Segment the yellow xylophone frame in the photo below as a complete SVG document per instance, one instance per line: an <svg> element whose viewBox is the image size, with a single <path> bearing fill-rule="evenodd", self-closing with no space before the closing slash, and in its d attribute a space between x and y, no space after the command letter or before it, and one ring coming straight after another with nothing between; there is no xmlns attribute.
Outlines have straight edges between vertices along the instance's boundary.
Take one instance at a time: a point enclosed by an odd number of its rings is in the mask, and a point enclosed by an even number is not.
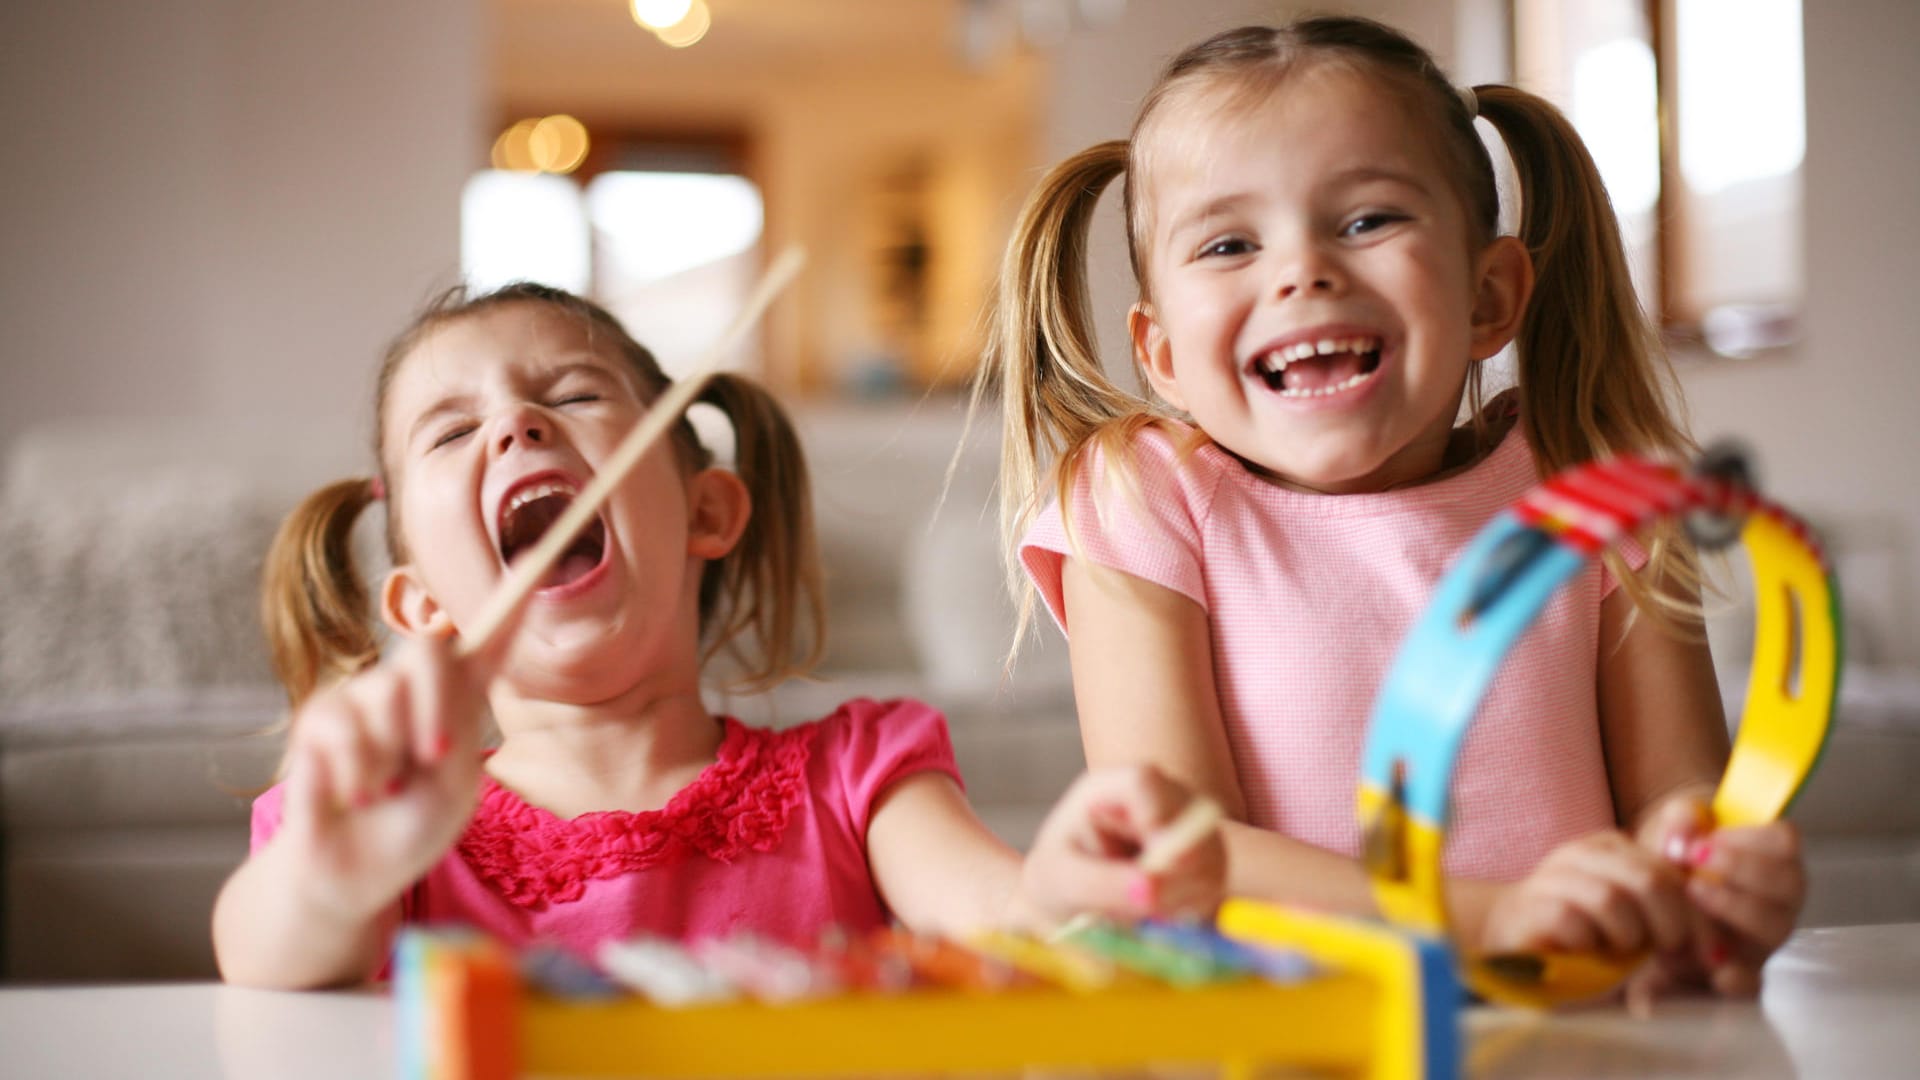
<svg viewBox="0 0 1920 1080"><path fill-rule="evenodd" d="M1216 1065L1233 1080L1252 1077L1261 1067L1282 1066L1383 1080L1456 1076L1460 1056L1459 989L1446 945L1366 921L1302 913L1247 900L1228 900L1217 927L1231 938L1301 953L1319 969L1296 984L1240 981L1190 988L1133 983L1089 994L1040 986L990 993L930 989L891 994L851 994L786 1004L743 1001L679 1008L659 1007L636 995L603 1001L546 995L522 984L505 949L472 936L409 930L399 952L396 983L404 1075L411 1080L493 1080L530 1074L574 1078L619 1076L686 1077L1014 1071L1029 1067L1126 1068L1163 1064Z"/></svg>

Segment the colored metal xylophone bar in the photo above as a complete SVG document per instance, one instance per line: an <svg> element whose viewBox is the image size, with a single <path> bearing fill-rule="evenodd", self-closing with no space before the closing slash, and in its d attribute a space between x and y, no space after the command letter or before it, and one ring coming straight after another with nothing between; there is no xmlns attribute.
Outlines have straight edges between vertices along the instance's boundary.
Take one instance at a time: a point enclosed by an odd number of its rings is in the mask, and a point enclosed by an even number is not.
<svg viewBox="0 0 1920 1080"><path fill-rule="evenodd" d="M1387 917L1420 933L1448 934L1441 862L1452 768L1485 692L1508 652L1559 587L1601 553L1650 524L1677 519L1704 549L1742 541L1751 561L1757 604L1757 629L1747 699L1731 756L1711 806L1715 826L1765 823L1780 817L1819 759L1831 718L1841 654L1839 592L1821 548L1801 521L1753 491L1739 452L1717 449L1691 471L1630 457L1581 466L1546 481L1488 524L1443 578L1432 601L1405 641L1377 699L1363 761L1359 804L1375 897ZM1594 996L1619 986L1643 958L1514 953L1462 957L1466 985L1493 1001L1539 1006Z"/></svg>
<svg viewBox="0 0 1920 1080"><path fill-rule="evenodd" d="M660 941L618 943L604 950L597 968L549 954L517 955L469 932L409 929L397 946L395 989L403 1069L408 1080L497 1080L525 1075L564 1077L735 1077L1017 1071L1031 1067L1121 1069L1163 1064L1214 1065L1236 1079L1273 1065L1383 1080L1457 1076L1461 1052L1454 962L1443 944L1368 922L1306 914L1244 900L1229 900L1214 927L1164 924L1084 927L1060 942L991 933L965 947L892 929L857 939L828 940L809 954L751 937L706 941L685 949Z"/></svg>

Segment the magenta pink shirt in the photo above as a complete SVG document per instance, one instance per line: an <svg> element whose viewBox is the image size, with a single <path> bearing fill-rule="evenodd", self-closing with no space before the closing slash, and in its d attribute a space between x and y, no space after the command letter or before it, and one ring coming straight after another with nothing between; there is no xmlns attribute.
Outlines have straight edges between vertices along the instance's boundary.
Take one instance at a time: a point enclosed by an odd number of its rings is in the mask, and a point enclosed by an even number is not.
<svg viewBox="0 0 1920 1080"><path fill-rule="evenodd" d="M1351 857L1361 852L1354 794L1372 701L1402 640L1455 555L1492 516L1538 482L1534 460L1517 423L1491 454L1473 467L1433 483L1379 494L1321 495L1290 490L1259 478L1218 446L1203 445L1182 462L1168 433L1149 429L1132 443L1140 499L1115 485L1102 492L1102 516L1094 511L1093 492L1106 464L1097 456L1074 485L1074 526L1088 559L1178 592L1206 609L1220 709L1250 822ZM1559 591L1507 658L1461 751L1452 786L1453 812L1443 862L1451 874L1495 880L1517 880L1563 841L1616 824L1596 708L1600 608L1611 579L1592 566ZM1061 597L1061 568L1070 548L1056 506L1046 511L1023 541L1020 558L1051 612L1067 631Z"/></svg>
<svg viewBox="0 0 1920 1080"><path fill-rule="evenodd" d="M856 699L821 720L782 730L754 729L728 717L716 761L657 812L606 811L561 820L486 777L473 819L456 845L403 900L405 921L471 923L514 947L537 941L560 944L587 958L603 940L646 933L687 940L747 930L798 945L810 945L822 930L835 924L856 932L884 925L890 917L868 870L865 837L874 804L894 782L927 770L960 780L943 715L921 702ZM257 852L277 830L283 813L281 784L254 800L251 845Z"/></svg>

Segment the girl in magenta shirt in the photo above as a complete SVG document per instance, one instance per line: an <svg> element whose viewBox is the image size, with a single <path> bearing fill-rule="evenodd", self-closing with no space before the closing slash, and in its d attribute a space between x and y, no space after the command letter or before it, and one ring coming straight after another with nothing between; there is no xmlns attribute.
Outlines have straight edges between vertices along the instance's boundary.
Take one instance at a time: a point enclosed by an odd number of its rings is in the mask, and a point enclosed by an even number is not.
<svg viewBox="0 0 1920 1080"><path fill-rule="evenodd" d="M1139 871L1130 857L1187 805L1187 792L1148 768L1086 776L1054 808L1026 859L996 840L967 806L941 716L918 702L851 701L824 718L783 731L757 730L707 712L700 693L706 660L727 651L734 685L760 688L805 671L819 650L819 591L804 461L783 413L766 393L738 376L718 376L700 396L733 422L736 467L716 468L686 419L632 471L532 596L515 627L474 659L458 659L453 646L521 554L579 493L668 382L651 355L600 307L561 291L523 284L470 300L454 293L419 318L388 350L377 383L376 475L320 489L290 515L268 558L264 609L277 668L295 706L283 781L255 801L252 854L223 887L212 917L215 954L228 981L294 989L364 981L381 970L395 927L412 920L465 920L513 944L550 940L588 956L600 942L644 932L686 939L746 929L805 944L830 925L858 931L896 917L918 929L956 933L995 924L1039 928L1084 910L1117 915L1209 910L1222 889L1224 852L1216 836L1155 876ZM383 497L394 566L372 598L352 566L350 530L361 509ZM368 607L406 642L381 662ZM501 734L496 750L480 748L487 716Z"/></svg>

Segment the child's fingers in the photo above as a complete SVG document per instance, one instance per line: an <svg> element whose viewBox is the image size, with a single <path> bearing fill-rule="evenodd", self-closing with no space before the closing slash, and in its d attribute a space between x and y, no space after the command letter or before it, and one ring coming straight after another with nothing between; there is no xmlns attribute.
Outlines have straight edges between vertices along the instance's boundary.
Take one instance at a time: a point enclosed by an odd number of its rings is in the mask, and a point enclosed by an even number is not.
<svg viewBox="0 0 1920 1080"><path fill-rule="evenodd" d="M1789 906L1700 876L1688 882L1687 893L1700 909L1736 934L1760 945L1769 953L1790 935L1797 920L1798 905Z"/></svg>
<svg viewBox="0 0 1920 1080"><path fill-rule="evenodd" d="M1086 810L1079 816L1077 833L1081 849L1109 856L1137 856L1155 833L1169 824L1188 803L1187 791L1150 766L1104 769L1084 775L1069 795Z"/></svg>
<svg viewBox="0 0 1920 1080"><path fill-rule="evenodd" d="M1543 894L1578 912L1600 939L1592 946L1606 952L1631 953L1647 947L1652 935L1647 923L1633 897L1611 880L1589 874L1561 875L1550 882L1543 883Z"/></svg>
<svg viewBox="0 0 1920 1080"><path fill-rule="evenodd" d="M1695 842L1687 852L1696 877L1722 883L1743 892L1797 909L1804 900L1807 884L1798 831L1790 822L1781 821L1762 826L1722 830Z"/></svg>
<svg viewBox="0 0 1920 1080"><path fill-rule="evenodd" d="M1710 804L1702 797L1689 795L1665 799L1638 829L1636 840L1647 850L1676 865L1684 864L1687 848L1697 838L1711 831L1713 820Z"/></svg>
<svg viewBox="0 0 1920 1080"><path fill-rule="evenodd" d="M1569 846L1556 861L1559 870L1546 882L1554 891L1587 912L1601 930L1610 951L1634 952L1650 948L1662 951L1682 947L1689 938L1689 914L1679 871L1659 860L1620 833L1604 833Z"/></svg>
<svg viewBox="0 0 1920 1080"><path fill-rule="evenodd" d="M455 641L445 636L429 636L406 643L400 659L406 669L414 701L409 734L412 755L418 762L431 765L443 759L456 745L464 750L477 746L479 737L476 713L479 694L472 686L475 672L455 655Z"/></svg>
<svg viewBox="0 0 1920 1080"><path fill-rule="evenodd" d="M373 797L368 777L373 770L376 753L366 736L367 719L360 702L340 688L328 694L323 707L306 710L295 720L297 737L310 753L323 761L327 780L336 801L335 812L342 808L368 805Z"/></svg>
<svg viewBox="0 0 1920 1080"><path fill-rule="evenodd" d="M1216 842L1202 845L1181 859L1168 873L1151 878L1152 886L1148 899L1149 914L1176 916L1208 917L1216 911L1225 897L1225 863L1224 846Z"/></svg>
<svg viewBox="0 0 1920 1080"><path fill-rule="evenodd" d="M1084 912L1104 917L1127 920L1139 918L1151 913L1158 899L1153 882L1128 861L1114 859L1069 843L1047 859L1040 891L1049 898L1049 906L1063 912Z"/></svg>
<svg viewBox="0 0 1920 1080"><path fill-rule="evenodd" d="M288 752L286 797L282 812L289 828L303 828L313 831L320 830L336 811L340 801L329 779L325 757L308 741L302 739L294 741Z"/></svg>
<svg viewBox="0 0 1920 1080"><path fill-rule="evenodd" d="M408 682L404 674L389 667L379 667L341 686L341 691L358 714L354 742L359 772L356 802L363 804L392 794L409 767L409 750L413 705Z"/></svg>
<svg viewBox="0 0 1920 1080"><path fill-rule="evenodd" d="M1517 948L1574 952L1599 951L1603 939L1599 928L1583 908L1561 896L1530 888L1521 900L1511 932ZM1494 939L1492 951L1505 951L1507 937Z"/></svg>
<svg viewBox="0 0 1920 1080"><path fill-rule="evenodd" d="M1711 969L1709 975L1711 985L1716 992L1727 997L1749 998L1758 995L1762 984L1761 963L1747 958L1736 958Z"/></svg>

